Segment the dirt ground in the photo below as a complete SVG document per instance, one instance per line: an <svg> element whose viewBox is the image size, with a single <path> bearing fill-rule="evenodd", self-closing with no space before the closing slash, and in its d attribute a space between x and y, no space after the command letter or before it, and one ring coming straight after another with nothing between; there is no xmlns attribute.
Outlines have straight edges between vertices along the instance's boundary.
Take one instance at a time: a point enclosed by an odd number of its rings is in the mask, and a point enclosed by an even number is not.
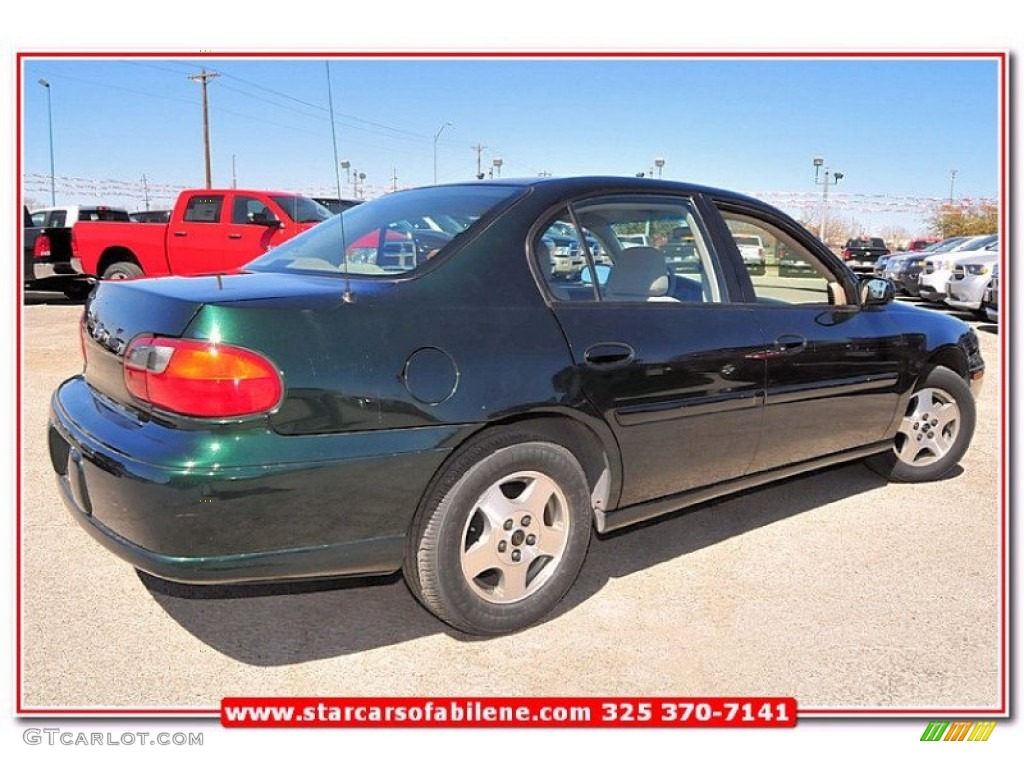
<svg viewBox="0 0 1024 768"><path fill-rule="evenodd" d="M582 575L555 616L544 624L507 638L478 640L454 632L420 608L399 577L278 587L194 588L141 576L94 542L73 522L59 500L46 449L45 428L50 394L61 380L81 370L77 326L81 305L30 295L23 309L22 448L22 706L26 709L106 708L213 709L227 695L793 695L802 709L989 708L1000 706L1000 561L999 455L1000 381L999 337L994 326L976 321L988 369L973 444L955 476L926 486L888 485L859 463L799 477L593 542Z"/></svg>

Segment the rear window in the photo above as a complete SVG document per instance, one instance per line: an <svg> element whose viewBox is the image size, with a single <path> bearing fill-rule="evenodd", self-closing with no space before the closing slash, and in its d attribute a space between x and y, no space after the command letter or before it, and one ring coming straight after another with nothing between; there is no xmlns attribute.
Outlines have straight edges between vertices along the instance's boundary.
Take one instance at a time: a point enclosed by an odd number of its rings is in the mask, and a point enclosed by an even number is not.
<svg viewBox="0 0 1024 768"><path fill-rule="evenodd" d="M80 208L79 212L78 221L107 221L126 222L130 221L130 217L127 211L123 210L104 208Z"/></svg>
<svg viewBox="0 0 1024 768"><path fill-rule="evenodd" d="M464 185L426 188L395 193L353 207L273 249L249 264L247 268L256 271L291 271L385 277L409 273L443 253L449 245L460 238L491 211L521 192L520 187Z"/></svg>

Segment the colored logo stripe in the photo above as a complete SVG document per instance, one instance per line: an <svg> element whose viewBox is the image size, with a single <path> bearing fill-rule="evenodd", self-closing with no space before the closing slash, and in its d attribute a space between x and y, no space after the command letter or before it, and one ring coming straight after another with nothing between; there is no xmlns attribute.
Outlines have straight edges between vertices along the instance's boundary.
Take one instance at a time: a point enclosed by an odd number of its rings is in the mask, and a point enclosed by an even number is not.
<svg viewBox="0 0 1024 768"><path fill-rule="evenodd" d="M946 741L961 741L965 739L973 723L958 721L952 723L943 740Z"/></svg>
<svg viewBox="0 0 1024 768"><path fill-rule="evenodd" d="M963 721L930 721L921 737L920 741L987 741L996 725L996 721L981 721L977 722Z"/></svg>
<svg viewBox="0 0 1024 768"><path fill-rule="evenodd" d="M996 721L983 721L977 723L968 737L968 740L977 741L987 741L996 725Z"/></svg>

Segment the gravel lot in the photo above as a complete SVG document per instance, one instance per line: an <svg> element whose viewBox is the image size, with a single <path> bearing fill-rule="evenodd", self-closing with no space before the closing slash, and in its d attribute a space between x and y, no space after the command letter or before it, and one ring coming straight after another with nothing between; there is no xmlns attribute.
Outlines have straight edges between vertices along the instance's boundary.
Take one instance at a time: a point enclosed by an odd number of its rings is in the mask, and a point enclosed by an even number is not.
<svg viewBox="0 0 1024 768"><path fill-rule="evenodd" d="M26 710L77 708L216 708L224 695L794 695L802 708L991 708L1000 706L999 338L993 325L976 322L988 368L974 441L957 475L927 486L888 485L859 463L786 481L594 542L579 580L553 619L515 636L486 640L466 638L438 622L417 604L399 578L276 587L193 588L144 577L100 547L72 521L59 500L47 457L45 433L49 395L58 383L81 369L77 329L81 305L30 294L23 309L22 448L22 705Z"/></svg>

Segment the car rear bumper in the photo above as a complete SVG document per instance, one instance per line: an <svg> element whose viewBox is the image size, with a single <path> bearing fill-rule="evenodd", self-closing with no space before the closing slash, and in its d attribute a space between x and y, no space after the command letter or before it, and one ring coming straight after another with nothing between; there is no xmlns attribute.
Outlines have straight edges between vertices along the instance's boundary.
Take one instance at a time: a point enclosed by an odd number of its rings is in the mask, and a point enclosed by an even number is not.
<svg viewBox="0 0 1024 768"><path fill-rule="evenodd" d="M53 278L85 278L81 270L81 263L77 258L69 261L50 261L43 259L25 259L25 280L47 280Z"/></svg>
<svg viewBox="0 0 1024 768"><path fill-rule="evenodd" d="M48 435L51 461L63 501L77 521L104 546L139 569L170 580L192 583L223 583L388 573L401 567L405 535L423 493L458 437L458 426L294 437L279 436L266 429L221 431L176 429L140 420L96 395L80 376L62 383L52 398Z"/></svg>

